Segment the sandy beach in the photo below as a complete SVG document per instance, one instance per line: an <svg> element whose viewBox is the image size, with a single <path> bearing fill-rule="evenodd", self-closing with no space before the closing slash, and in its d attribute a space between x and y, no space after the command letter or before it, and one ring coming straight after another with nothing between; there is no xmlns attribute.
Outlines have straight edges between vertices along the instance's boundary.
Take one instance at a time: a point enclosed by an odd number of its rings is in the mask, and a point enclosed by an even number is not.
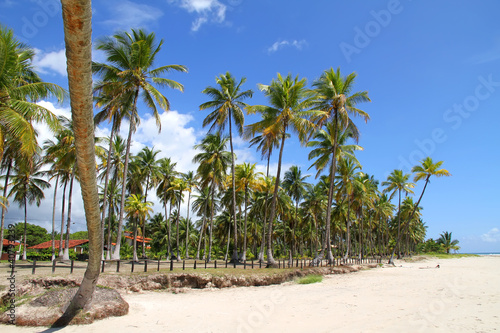
<svg viewBox="0 0 500 333"><path fill-rule="evenodd" d="M350 274L326 276L321 283L302 285L291 282L276 286L220 289L192 290L177 294L166 292L131 293L123 295L130 305L128 316L105 319L88 326L71 326L63 329L64 332L111 332L119 328L120 332L291 332L492 332L500 330L500 256L486 256L477 258L445 259L430 259L413 263L397 262L397 267L383 267ZM1 332L49 332L57 330L38 328L25 328L1 325Z"/></svg>

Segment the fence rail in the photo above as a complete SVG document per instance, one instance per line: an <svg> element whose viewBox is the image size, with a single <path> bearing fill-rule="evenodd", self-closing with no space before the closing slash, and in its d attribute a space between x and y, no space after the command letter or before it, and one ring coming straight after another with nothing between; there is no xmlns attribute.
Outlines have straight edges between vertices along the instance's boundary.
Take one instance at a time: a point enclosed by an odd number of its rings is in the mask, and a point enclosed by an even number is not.
<svg viewBox="0 0 500 333"><path fill-rule="evenodd" d="M252 261L235 262L220 260L216 260L209 262L202 260L184 260L178 261L173 259L169 260L160 260L142 259L137 261L129 260L101 260L101 272L122 272L157 271L168 269L170 271L176 270L197 269L237 268L248 269L261 269L267 266L266 262L251 260ZM316 267L330 267L342 265L367 264L379 264L385 261L386 257L377 257L365 258L352 257L348 258L336 258L331 262L324 259L320 260L308 259L280 259L276 261L277 269ZM36 270L42 268L50 268L53 274L58 270L70 270L70 274L74 273L75 268L80 270L87 268L82 265L75 265L75 260L67 261L61 261L55 260L51 261L49 266L46 262L38 263L35 258L31 264L17 264L16 268L32 269L32 274L36 274Z"/></svg>

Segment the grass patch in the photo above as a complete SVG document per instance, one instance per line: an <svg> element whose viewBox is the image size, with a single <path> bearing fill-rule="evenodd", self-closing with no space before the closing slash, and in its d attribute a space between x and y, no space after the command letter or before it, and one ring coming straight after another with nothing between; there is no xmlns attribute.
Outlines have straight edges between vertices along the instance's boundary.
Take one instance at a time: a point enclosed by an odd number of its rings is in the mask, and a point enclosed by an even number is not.
<svg viewBox="0 0 500 333"><path fill-rule="evenodd" d="M473 257L479 257L479 255L473 254L463 254L457 253L453 254L439 253L427 253L426 255L434 257L441 259L452 259L456 258Z"/></svg>
<svg viewBox="0 0 500 333"><path fill-rule="evenodd" d="M307 276L306 276L297 280L297 283L302 284L310 284L315 283L322 282L323 278L323 276L319 275L309 275Z"/></svg>

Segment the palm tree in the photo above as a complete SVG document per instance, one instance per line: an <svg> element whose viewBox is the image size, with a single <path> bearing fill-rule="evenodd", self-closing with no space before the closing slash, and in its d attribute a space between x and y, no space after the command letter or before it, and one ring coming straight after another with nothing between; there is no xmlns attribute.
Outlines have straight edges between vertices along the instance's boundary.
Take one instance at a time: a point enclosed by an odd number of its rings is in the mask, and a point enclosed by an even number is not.
<svg viewBox="0 0 500 333"><path fill-rule="evenodd" d="M166 224L167 228L167 247L168 255L172 255L171 248L171 229L170 218L168 214L167 208L168 202L172 203L173 197L173 192L168 190L171 188L176 175L178 174L175 170L176 163L172 163L171 158L163 158L158 161L159 167L159 175L157 180L158 184L157 191L157 196L163 204L165 213Z"/></svg>
<svg viewBox="0 0 500 333"><path fill-rule="evenodd" d="M155 69L151 68L157 55L162 47L163 40L156 44L155 33L146 34L143 30L136 30L132 29L131 33L125 32L98 41L97 49L104 51L107 56L107 64L97 63L93 64L94 73L101 76L103 81L119 82L122 88L123 94L118 100L123 101L128 101L131 109L126 111L129 115L130 121L124 167L124 183L127 175L130 149L132 135L136 129L137 105L140 94L147 106L153 110L153 114L160 128L160 121L157 106L166 111L170 110L170 104L167 98L156 89L153 85L172 88L183 91L183 86L177 82L160 76L171 71L187 72L187 67L180 65L166 65ZM117 243L113 255L113 259L119 259L126 188L123 185L117 236Z"/></svg>
<svg viewBox="0 0 500 333"><path fill-rule="evenodd" d="M415 187L415 184L408 182L410 175L408 174L404 174L402 170L398 170L396 169L388 176L387 181L382 182L382 186L387 186L383 192L386 193L391 192L389 199L390 201L394 196L397 191L398 193L398 231L397 238L399 239L400 235L401 221L401 194L402 190L406 196L408 193L413 194L415 193L411 189ZM400 250L398 253L398 260L400 256Z"/></svg>
<svg viewBox="0 0 500 333"><path fill-rule="evenodd" d="M133 248L133 260L138 262L137 251L137 233L138 225L145 224L146 219L149 218L149 214L152 210L152 202L144 201L142 195L133 194L128 197L125 209L127 213L127 217L134 220ZM145 238L142 234L143 242L143 250L145 247Z"/></svg>
<svg viewBox="0 0 500 333"><path fill-rule="evenodd" d="M306 89L306 80L298 77L293 78L290 73L284 78L278 72L277 79L273 79L270 85L265 85L259 84L259 87L269 99L270 106L259 105L248 108L249 113L258 112L265 115L262 121L252 125L251 130L252 133L262 132L266 135L270 133L281 140L276 180L269 219L268 242L268 246L267 250L268 256L268 267L272 267L276 265L275 261L272 254L272 230L273 224L276 214L276 202L277 202L283 152L287 131L290 129L296 133L303 144L307 137L315 127L308 119L314 112L306 111L312 104L313 100L313 95Z"/></svg>
<svg viewBox="0 0 500 333"><path fill-rule="evenodd" d="M183 175L184 180L186 185L186 189L188 192L187 212L186 221L186 245L185 258L189 260L189 231L191 228L189 216L190 214L190 204L192 192L194 188L195 188L197 184L194 173L193 171L189 171Z"/></svg>
<svg viewBox="0 0 500 333"><path fill-rule="evenodd" d="M183 191L187 189L187 185L184 179L180 178L175 178L172 183L172 187L168 190L174 192L178 199L177 200L178 208L177 206L176 227L176 236L177 260L179 261L181 260L180 253L179 226L180 212L180 208L181 204L183 201Z"/></svg>
<svg viewBox="0 0 500 333"><path fill-rule="evenodd" d="M244 117L242 109L249 106L242 101L247 98L251 98L253 94L252 90L241 91L241 86L246 82L246 78L242 78L239 83L229 72L216 78L216 83L220 86L217 88L210 86L201 91L213 99L200 105L200 110L213 109L213 111L204 119L203 126L211 125L209 132L216 130L220 132L224 131L226 124L228 124L229 130L229 137L231 153L231 166L232 186L233 196L232 209L234 225L234 245L233 254L231 260L238 261L237 242L236 202L235 193L235 172L234 155L232 133L232 127L233 119L240 136L243 131Z"/></svg>
<svg viewBox="0 0 500 333"><path fill-rule="evenodd" d="M213 220L215 209L214 205L215 201L214 198L216 189L222 188L226 176L226 172L231 159L230 153L225 150L229 138L221 136L219 132L215 134L209 134L204 138L201 143L194 147L202 151L193 157L193 163L200 163L197 172L200 181L200 185L202 188L209 187L211 199L210 200L210 225L209 229L210 233L209 238L209 251L206 260L211 261L211 254L213 230Z"/></svg>
<svg viewBox="0 0 500 333"><path fill-rule="evenodd" d="M18 203L20 207L24 207L24 224L23 247L23 255L22 260L26 260L26 245L27 211L28 205L36 204L36 206L40 206L41 201L45 198L43 190L50 187L50 183L40 177L45 177L45 172L41 171L42 164L41 160L37 155L33 155L31 161L19 161L16 165L16 173L12 178L12 187L9 193L9 197L14 195L13 201Z"/></svg>
<svg viewBox="0 0 500 333"><path fill-rule="evenodd" d="M325 123L329 120L333 121L333 147L332 156L337 156L336 150L338 145L337 128L345 130L349 126L353 128L353 134L358 132L352 124L349 117L351 115L364 117L365 123L369 118L368 114L355 106L359 103L369 102L368 92L366 91L352 93L353 88L357 74L354 72L344 77L341 73L339 67L336 72L331 68L323 73L317 82L313 84L317 96L316 109L323 111L315 120L321 125ZM331 207L333 202L334 180L336 172L336 158L332 158L330 173L330 187L328 193L326 224L327 228L327 237L328 261L333 259L329 240L330 232Z"/></svg>
<svg viewBox="0 0 500 333"><path fill-rule="evenodd" d="M299 203L303 198L306 192L307 187L311 185L304 181L310 175L303 176L300 167L293 165L289 170L285 172L283 182L283 187L288 194L295 202L295 220L294 225L290 226L292 233L291 257L292 259L296 250L295 239L295 230L299 223L298 215Z"/></svg>
<svg viewBox="0 0 500 333"><path fill-rule="evenodd" d="M0 25L0 57L1 61L0 70L0 161L4 151L4 143L8 136L20 143L19 150L28 158L35 154L38 146L36 131L33 126L33 122L45 122L53 132L58 128L57 118L52 112L36 103L39 99L56 97L60 103L67 96L67 92L55 84L43 82L33 68L32 62L36 52L27 45L21 43L15 39L13 31Z"/></svg>
<svg viewBox="0 0 500 333"><path fill-rule="evenodd" d="M451 249L456 251L460 249L458 245L459 241L457 240L452 240L452 233L450 232L445 232L441 233L439 238L436 243L440 245L446 252L448 255Z"/></svg>
<svg viewBox="0 0 500 333"><path fill-rule="evenodd" d="M245 164L236 166L235 174L236 178L237 191L244 191L244 215L245 213L244 223L243 250L239 260L246 261L247 239L247 210L249 198L249 191L253 190L257 190L260 186L260 182L258 178L261 174L260 172L256 172L256 164L243 163Z"/></svg>
<svg viewBox="0 0 500 333"><path fill-rule="evenodd" d="M439 169L443 163L443 161L441 161L434 163L430 157L428 157L421 161L421 165L412 167L412 172L415 173L414 182L425 179L425 183L421 194L417 202L413 211L408 220L411 221L415 212L419 205L428 184L431 176L440 177L447 176L451 176L450 172L445 169ZM399 236L396 242L396 246L393 251L389 260L389 264L394 264L394 256L396 247L399 246L400 238Z"/></svg>

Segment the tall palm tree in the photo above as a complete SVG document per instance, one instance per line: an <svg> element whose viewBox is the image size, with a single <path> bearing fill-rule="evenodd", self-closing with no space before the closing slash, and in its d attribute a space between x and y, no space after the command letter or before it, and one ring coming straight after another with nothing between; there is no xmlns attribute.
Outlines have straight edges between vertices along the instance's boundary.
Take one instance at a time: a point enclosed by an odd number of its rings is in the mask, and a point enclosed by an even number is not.
<svg viewBox="0 0 500 333"><path fill-rule="evenodd" d="M43 190L50 187L50 183L40 177L45 177L45 172L41 171L42 163L40 158L36 155L33 155L33 160L29 161L24 160L16 163L15 174L12 178L12 186L8 196L13 196L13 201L18 203L20 207L24 208L24 223L23 246L23 255L22 260L26 260L26 245L27 211L28 205L36 204L36 206L40 206L41 201L45 198Z"/></svg>
<svg viewBox="0 0 500 333"><path fill-rule="evenodd" d="M166 111L170 110L170 104L168 100L155 86L172 88L183 91L183 86L177 82L160 76L171 71L187 72L187 68L182 65L168 65L153 69L152 67L164 41L156 42L154 33L147 34L144 30L133 30L116 34L112 37L105 38L97 42L97 49L105 52L107 56L107 64L97 63L93 64L94 73L100 76L103 81L120 82L123 93L119 101L129 101L130 109L126 111L129 115L130 121L124 167L124 184L128 169L129 155L132 136L136 129L137 105L140 95L147 106L151 109L159 127L160 121L157 106ZM117 235L118 239L112 259L119 259L126 188L123 185Z"/></svg>
<svg viewBox="0 0 500 333"><path fill-rule="evenodd" d="M269 220L267 257L268 267L272 267L276 265L275 261L272 254L272 229L274 220L276 216L276 202L277 202L283 152L287 131L291 130L297 134L302 144L314 128L314 124L307 119L315 112L307 111L313 103L313 96L310 91L306 88L306 80L298 77L293 78L289 73L285 78L278 73L277 78L272 80L270 85L259 84L259 88L269 100L270 106L259 105L248 108L249 113L253 113L258 112L264 115L263 120L251 126L251 133L262 133L266 134L270 133L281 140L276 179Z"/></svg>
<svg viewBox="0 0 500 333"><path fill-rule="evenodd" d="M421 194L418 200L412 213L408 219L408 222L412 220L416 210L418 207L423 196L430 179L430 177L434 176L436 177L451 176L450 172L445 169L439 169L443 163L443 161L439 161L435 163L433 161L430 157L428 157L421 161L421 165L414 166L411 172L415 173L414 180L416 182L420 180L426 180ZM394 259L395 249L394 249L389 260L389 264L394 264ZM395 245L398 246L401 238L400 234Z"/></svg>
<svg viewBox="0 0 500 333"><path fill-rule="evenodd" d="M249 192L253 190L258 190L260 186L259 176L262 175L261 173L256 171L256 164L244 163L236 166L235 174L236 178L237 191L244 191L244 226L243 249L239 260L246 261L247 239L247 215L249 196Z"/></svg>
<svg viewBox="0 0 500 333"><path fill-rule="evenodd" d="M177 198L177 203L176 230L176 251L177 255L176 257L179 262L181 260L180 253L180 242L179 238L180 236L179 229L180 211L180 207L184 197L183 192L187 187L186 181L182 178L182 174L180 178L173 179L172 186L169 190L173 192L174 192L178 199Z"/></svg>
<svg viewBox="0 0 500 333"><path fill-rule="evenodd" d="M224 131L227 124L229 128L229 138L231 154L231 165L232 187L233 195L232 210L234 225L234 247L231 261L238 261L237 242L236 202L235 193L235 171L233 142L232 131L233 120L239 134L242 135L244 122L243 108L247 108L249 106L242 101L247 98L251 98L253 93L252 90L242 91L242 85L246 82L246 78L242 78L239 82L228 72L216 78L217 88L210 86L201 91L213 99L200 105L200 110L213 109L213 111L204 119L203 126L210 125L210 132L216 130L220 132Z"/></svg>
<svg viewBox="0 0 500 333"><path fill-rule="evenodd" d="M310 184L304 181L310 176L308 175L302 176L302 172L299 166L291 166L289 170L285 172L282 186L288 194L295 202L295 213L294 224L290 226L292 233L292 243L290 249L292 259L296 249L295 238L295 230L299 223L298 215L299 203L303 198L306 192L307 188Z"/></svg>
<svg viewBox="0 0 500 333"><path fill-rule="evenodd" d="M149 215L152 210L152 202L144 201L142 195L133 194L128 197L125 209L127 213L127 217L134 220L133 247L133 260L138 262L137 249L137 238L138 234L137 230L139 225L144 224ZM143 241L142 247L145 248L145 240L144 235L142 235Z"/></svg>
<svg viewBox="0 0 500 333"><path fill-rule="evenodd" d="M349 126L354 127L351 122L349 116L362 116L366 122L369 118L367 113L357 108L356 105L363 102L370 102L367 91L358 92L352 93L357 74L354 72L346 76L342 76L339 68L335 71L331 68L323 73L317 82L313 84L317 96L316 109L323 111L315 120L321 125L329 121L333 121L333 147L332 156L337 156L336 152L338 139L337 135L338 133L337 128L345 129ZM334 180L336 172L336 158L333 158L330 168L330 185L328 197L326 222L327 228L327 237L329 240L330 232L331 207L333 202ZM327 240L328 260L332 260L331 248ZM352 133L358 133L357 128Z"/></svg>
<svg viewBox="0 0 500 333"><path fill-rule="evenodd" d="M172 255L171 246L171 230L170 217L168 213L167 208L169 202L172 203L173 197L173 192L169 190L172 186L174 180L177 174L178 174L175 170L176 163L173 163L170 158L163 158L158 161L159 167L159 175L157 179L158 184L157 189L157 196L160 200L164 207L167 230L167 247L168 255Z"/></svg>
<svg viewBox="0 0 500 333"><path fill-rule="evenodd" d="M227 173L227 169L231 160L230 152L225 151L229 138L221 136L219 132L215 134L209 134L194 148L202 151L193 157L193 163L200 163L197 172L200 181L200 185L202 188L209 187L210 195L211 197L210 202L211 206L209 210L211 215L210 217L209 236L209 249L207 259L209 262L211 259L211 254L213 230L213 220L215 209L214 205L215 201L214 199L216 190L222 188L224 184L223 183L226 178Z"/></svg>
<svg viewBox="0 0 500 333"><path fill-rule="evenodd" d="M382 186L387 186L383 192L386 193L390 192L391 194L389 200L393 198L396 192L398 193L398 229L397 238L399 239L400 235L401 223L401 194L403 191L405 195L414 193L411 189L415 187L415 183L408 182L410 174L404 174L402 170L395 169L387 178L387 181L382 182ZM400 252L398 249L398 259L400 256Z"/></svg>

